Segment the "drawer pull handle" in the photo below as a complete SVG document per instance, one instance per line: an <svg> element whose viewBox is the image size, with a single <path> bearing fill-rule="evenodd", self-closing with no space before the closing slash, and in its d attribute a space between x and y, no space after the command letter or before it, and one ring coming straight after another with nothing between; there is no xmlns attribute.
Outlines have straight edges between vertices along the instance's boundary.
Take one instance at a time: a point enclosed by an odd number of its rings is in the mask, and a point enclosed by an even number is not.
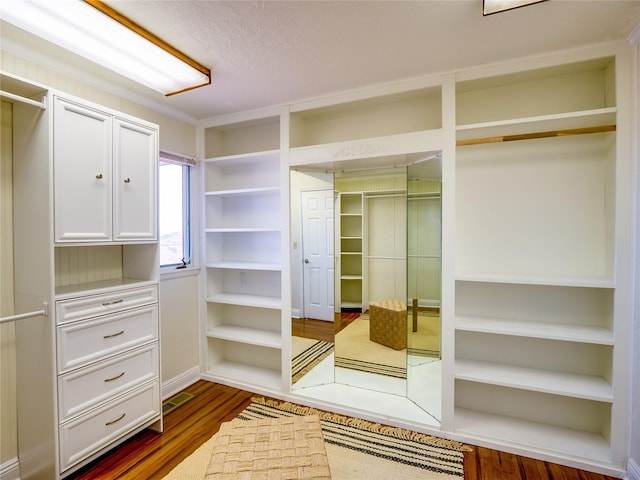
<svg viewBox="0 0 640 480"><path fill-rule="evenodd" d="M123 330L116 333L108 335L103 336L103 339L106 339L115 337L123 334L124 332L124 330Z"/></svg>
<svg viewBox="0 0 640 480"><path fill-rule="evenodd" d="M105 426L109 426L114 424L122 420L126 415L126 413L123 413L121 416L114 420L105 423Z"/></svg>
<svg viewBox="0 0 640 480"><path fill-rule="evenodd" d="M123 372L118 375L111 378L105 379L104 381L105 383L108 382L114 381L124 376L125 374L124 370Z"/></svg>
<svg viewBox="0 0 640 480"><path fill-rule="evenodd" d="M125 300L124 299L121 299L117 300L109 302L103 302L102 305L106 307L107 306L121 303Z"/></svg>

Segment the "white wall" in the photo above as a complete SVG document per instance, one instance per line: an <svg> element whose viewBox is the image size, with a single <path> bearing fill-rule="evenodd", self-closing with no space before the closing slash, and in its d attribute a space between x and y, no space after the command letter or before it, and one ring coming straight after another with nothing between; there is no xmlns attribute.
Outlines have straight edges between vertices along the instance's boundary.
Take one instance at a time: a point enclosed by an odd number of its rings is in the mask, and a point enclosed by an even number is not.
<svg viewBox="0 0 640 480"><path fill-rule="evenodd" d="M13 264L12 201L12 104L2 101L0 105L0 221L0 316L5 317L14 314ZM0 444L0 464L16 456L17 445L16 401L15 394L16 385L15 380L15 339L13 322L0 325L0 436L2 440Z"/></svg>

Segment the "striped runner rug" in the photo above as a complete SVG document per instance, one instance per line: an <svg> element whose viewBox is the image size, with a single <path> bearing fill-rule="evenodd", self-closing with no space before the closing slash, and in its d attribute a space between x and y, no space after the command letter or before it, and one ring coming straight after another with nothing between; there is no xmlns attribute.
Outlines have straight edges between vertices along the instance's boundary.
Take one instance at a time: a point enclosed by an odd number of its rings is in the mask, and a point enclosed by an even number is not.
<svg viewBox="0 0 640 480"><path fill-rule="evenodd" d="M254 396L251 404L235 418L243 420L255 420L267 418L290 417L296 415L319 415L332 480L459 480L464 478L463 467L463 452L471 449L464 444L404 429L387 426L291 403ZM170 472L163 480L201 480L209 463L215 439L215 435Z"/></svg>
<svg viewBox="0 0 640 480"><path fill-rule="evenodd" d="M294 384L333 352L334 348L334 344L330 342L309 339L292 336L292 383Z"/></svg>
<svg viewBox="0 0 640 480"><path fill-rule="evenodd" d="M469 449L464 444L404 429L387 426L291 403L254 396L252 404L239 414L237 418L248 420L298 415L319 415L333 480L381 480L385 479L404 480L414 479L446 480L463 478L463 451Z"/></svg>

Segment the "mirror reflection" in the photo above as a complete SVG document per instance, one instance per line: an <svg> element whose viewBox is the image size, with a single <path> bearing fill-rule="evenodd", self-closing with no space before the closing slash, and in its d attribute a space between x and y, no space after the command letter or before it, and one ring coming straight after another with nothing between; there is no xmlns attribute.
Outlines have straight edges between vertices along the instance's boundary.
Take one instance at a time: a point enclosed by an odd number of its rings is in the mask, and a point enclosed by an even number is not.
<svg viewBox="0 0 640 480"><path fill-rule="evenodd" d="M407 180L406 167L335 173L334 184L337 193L336 210L336 256L338 260L336 268L336 301L340 310L340 325L335 336L335 382L400 395L406 395L406 341L406 256Z"/></svg>
<svg viewBox="0 0 640 480"><path fill-rule="evenodd" d="M411 157L410 161L388 161L402 166L385 167L382 159L376 168L334 172L291 171L292 303L292 389L300 389L330 383L338 383L407 397L439 420L440 414L440 327L441 171L440 156L432 153Z"/></svg>

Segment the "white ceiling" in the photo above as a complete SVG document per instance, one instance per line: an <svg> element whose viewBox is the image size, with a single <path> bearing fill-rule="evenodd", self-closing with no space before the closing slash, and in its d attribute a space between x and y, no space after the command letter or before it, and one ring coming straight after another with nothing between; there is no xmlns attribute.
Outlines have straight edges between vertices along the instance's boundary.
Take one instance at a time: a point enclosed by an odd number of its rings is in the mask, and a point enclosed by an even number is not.
<svg viewBox="0 0 640 480"><path fill-rule="evenodd" d="M387 83L428 74L627 37L640 22L640 0L553 0L486 17L482 16L482 0L396 1L251 1L107 0L106 3L212 70L212 85L171 97L165 97L43 42L5 23L1 24L3 49L108 88L126 89L130 97L192 120L297 101L370 85Z"/></svg>

